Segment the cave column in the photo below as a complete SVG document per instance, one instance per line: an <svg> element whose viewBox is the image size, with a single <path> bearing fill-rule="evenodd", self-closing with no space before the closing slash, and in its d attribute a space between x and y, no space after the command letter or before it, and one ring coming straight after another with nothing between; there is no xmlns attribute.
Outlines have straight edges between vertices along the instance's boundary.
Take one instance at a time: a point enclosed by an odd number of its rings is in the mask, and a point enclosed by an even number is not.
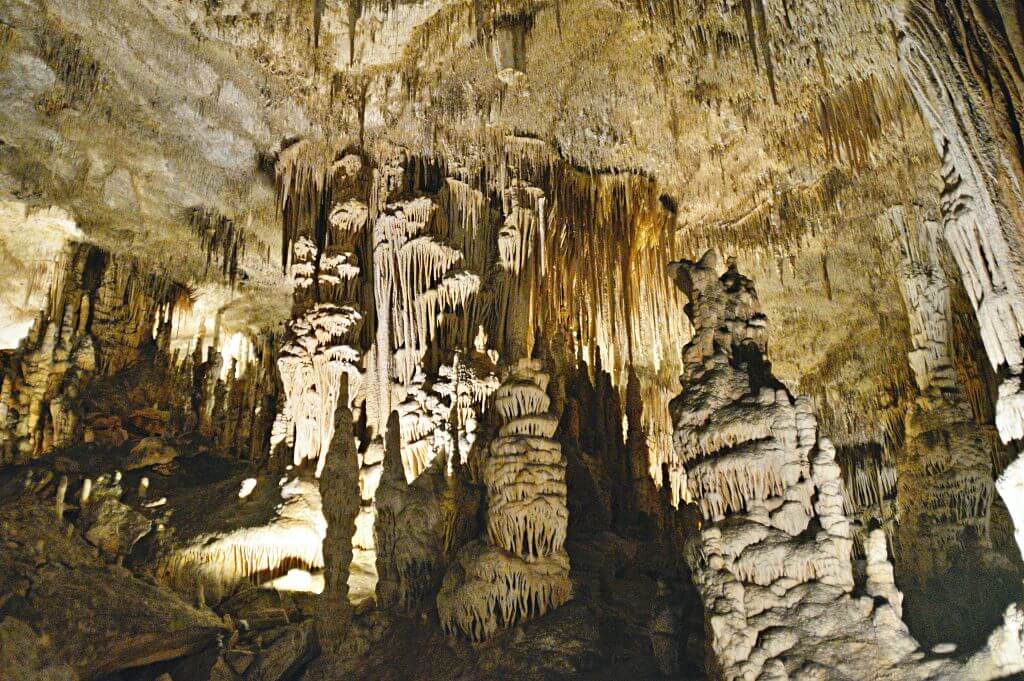
<svg viewBox="0 0 1024 681"><path fill-rule="evenodd" d="M891 208L887 215L892 235L900 250L901 260L898 269L901 290L908 315L912 348L909 359L920 392L905 414L905 444L897 459L897 499L901 515L894 543L901 582L908 594L908 615L918 631L933 638L942 635L931 624L940 620L929 608L948 568L958 565L967 570L980 570L989 546L989 514L994 491L989 446L957 384L950 343L951 321L950 297L940 253L941 243L940 225L922 219L902 207Z"/></svg>
<svg viewBox="0 0 1024 681"><path fill-rule="evenodd" d="M288 323L278 362L285 400L276 418L271 439L271 452L283 443L293 443L292 463L315 462L318 477L322 472L333 437L335 413L343 377L349 378L349 396L346 406L350 408L362 382L359 334L363 320L358 282L361 272L357 255L352 251L366 225L366 206L353 198L364 194L362 160L351 153L338 161L302 151L305 141L292 146L278 163L279 192L283 193L283 209L291 275L295 285L292 319ZM311 199L313 205L331 207L307 215ZM306 179L293 185L292 177Z"/></svg>

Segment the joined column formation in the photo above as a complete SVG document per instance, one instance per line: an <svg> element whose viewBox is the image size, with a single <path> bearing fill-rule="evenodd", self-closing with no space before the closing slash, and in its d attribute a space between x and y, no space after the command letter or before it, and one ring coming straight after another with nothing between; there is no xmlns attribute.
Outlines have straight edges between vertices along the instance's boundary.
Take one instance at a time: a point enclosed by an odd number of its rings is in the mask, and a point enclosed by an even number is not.
<svg viewBox="0 0 1024 681"><path fill-rule="evenodd" d="M939 224L917 219L900 206L889 210L892 233L901 250L900 282L910 324L912 347L909 358L920 393L905 416L905 446L897 461L899 521L895 553L902 580L906 580L912 613L919 614L911 623L936 636L934 611L923 589L940 590L950 568L971 572L982 570L994 555L989 537L989 515L995 491L989 446L958 386L950 346L950 295L941 261ZM979 606L973 600L963 606L966 611Z"/></svg>

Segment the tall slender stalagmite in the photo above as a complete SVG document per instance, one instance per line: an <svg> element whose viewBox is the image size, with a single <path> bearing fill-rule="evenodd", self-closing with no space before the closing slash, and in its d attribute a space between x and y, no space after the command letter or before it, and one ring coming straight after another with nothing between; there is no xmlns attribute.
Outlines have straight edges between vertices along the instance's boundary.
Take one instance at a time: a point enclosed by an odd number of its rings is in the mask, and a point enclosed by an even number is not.
<svg viewBox="0 0 1024 681"><path fill-rule="evenodd" d="M406 469L401 455L402 425L397 412L393 412L388 424L383 476L376 496L377 518L374 529L379 579L376 592L380 608L415 613L430 605L429 600L437 591L444 569L444 547L443 518L441 504L446 483L445 472L447 461L439 456L411 483L407 482Z"/></svg>
<svg viewBox="0 0 1024 681"><path fill-rule="evenodd" d="M321 597L318 623L321 645L326 650L337 649L344 640L351 617L351 608L348 597L348 581L353 552L352 539L360 504L359 487L359 471L352 430L352 414L347 404L347 385L340 392L335 414L332 440L319 481L322 509L327 526L323 544L325 587Z"/></svg>

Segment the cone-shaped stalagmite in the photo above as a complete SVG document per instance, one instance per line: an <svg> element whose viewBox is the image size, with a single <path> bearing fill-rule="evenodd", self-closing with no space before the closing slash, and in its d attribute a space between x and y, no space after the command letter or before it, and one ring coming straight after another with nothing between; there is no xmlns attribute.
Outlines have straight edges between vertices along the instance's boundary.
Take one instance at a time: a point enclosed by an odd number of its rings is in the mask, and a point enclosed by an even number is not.
<svg viewBox="0 0 1024 681"><path fill-rule="evenodd" d="M338 647L344 639L351 615L348 594L349 569L352 561L352 538L360 505L358 464L352 432L352 416L347 404L347 390L342 387L334 417L334 432L319 481L322 508L327 525L323 546L325 586L319 605L318 630L322 646L326 649Z"/></svg>

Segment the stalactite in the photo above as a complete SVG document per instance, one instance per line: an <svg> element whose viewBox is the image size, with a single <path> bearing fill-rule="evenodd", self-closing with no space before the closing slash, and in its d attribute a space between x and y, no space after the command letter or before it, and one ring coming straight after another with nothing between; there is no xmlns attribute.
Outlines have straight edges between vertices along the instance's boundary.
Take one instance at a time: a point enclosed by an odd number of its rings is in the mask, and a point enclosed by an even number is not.
<svg viewBox="0 0 1024 681"><path fill-rule="evenodd" d="M1006 123L1015 119L1012 100L1020 98L1021 66L1011 57L1010 41L997 12L982 10L963 16L913 1L898 16L901 25L900 64L944 162L941 170L945 186L941 196L944 236L958 264L964 284L976 312L986 352L994 370L1005 366L1008 377L1001 383L996 412L996 424L1004 442L1024 437L1024 399L1020 378L1024 363L1020 340L1024 333L1024 297L1019 274L1014 271L1012 254L1021 244L1014 225L1024 213L1024 163L1021 158L1019 125ZM977 34L985 35L987 49L964 36ZM1000 82L1004 87L990 90L981 83Z"/></svg>
<svg viewBox="0 0 1024 681"><path fill-rule="evenodd" d="M106 84L107 77L100 65L84 48L80 35L66 34L59 29L41 33L41 51L48 64L52 67L63 85L61 101L64 105L71 107L87 107Z"/></svg>
<svg viewBox="0 0 1024 681"><path fill-rule="evenodd" d="M445 240L454 236L438 213L438 203L426 198L386 204L374 227L374 294L379 314L375 346L377 392L381 393L374 404L375 414L371 414L379 430L383 427L384 411L392 406L391 379L406 393L423 389L411 387L417 382L421 387L425 377L418 374L420 363L441 332L444 315L464 309L481 288L481 281L478 274L460 268L464 263L464 254ZM434 455L424 450L421 464L429 463Z"/></svg>
<svg viewBox="0 0 1024 681"><path fill-rule="evenodd" d="M283 234L281 260L286 269L291 260L295 244L300 236L311 236L318 247L323 247L329 213L333 203L333 182L336 169L333 150L322 140L302 139L283 149L279 154L275 168L279 210L282 216Z"/></svg>
<svg viewBox="0 0 1024 681"><path fill-rule="evenodd" d="M290 442L294 465L315 460L319 476L332 440L336 406L343 378L347 377L349 408L365 399L362 390L363 383L361 330L364 319L362 291L358 281L363 269L354 248L360 243L367 223L368 207L358 199L364 167L361 158L350 154L334 162L317 142L301 141L284 150L277 165L278 189L282 201L284 241L291 245L293 257L285 258L296 286L295 311L277 361L284 390L284 402L278 414L270 444L272 453L283 442Z"/></svg>
<svg viewBox="0 0 1024 681"><path fill-rule="evenodd" d="M295 445L292 462L296 465L308 460L317 462L318 471L322 469L333 432L334 410L340 390L343 374L348 374L351 385L359 385L358 362L361 354L347 342L357 334L363 316L352 307L318 303L301 318L291 320L289 330L294 339L282 347L278 364L285 391L286 406L282 416L292 423L295 430Z"/></svg>
<svg viewBox="0 0 1024 681"><path fill-rule="evenodd" d="M206 270L204 276L209 274L211 265L217 264L224 278L234 287L242 271L241 264L248 251L263 252L268 248L249 233L242 225L214 210L195 207L188 211L187 219L195 235L199 237L203 249L207 255Z"/></svg>

